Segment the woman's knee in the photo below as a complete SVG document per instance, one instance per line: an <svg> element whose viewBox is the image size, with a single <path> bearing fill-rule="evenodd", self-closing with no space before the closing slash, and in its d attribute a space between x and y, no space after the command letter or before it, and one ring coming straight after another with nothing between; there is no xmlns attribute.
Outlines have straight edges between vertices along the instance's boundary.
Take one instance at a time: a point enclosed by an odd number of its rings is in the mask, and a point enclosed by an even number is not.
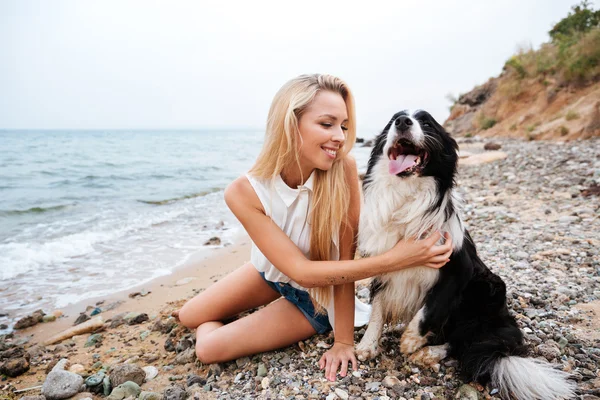
<svg viewBox="0 0 600 400"><path fill-rule="evenodd" d="M195 349L198 360L205 364L211 364L219 362L225 361L223 357L224 355L222 346L213 337L212 332L205 335L197 336L196 341Z"/></svg>
<svg viewBox="0 0 600 400"><path fill-rule="evenodd" d="M202 321L199 321L198 310L194 310L193 305L188 302L181 307L178 312L178 318L181 324L187 328L194 329L198 327Z"/></svg>

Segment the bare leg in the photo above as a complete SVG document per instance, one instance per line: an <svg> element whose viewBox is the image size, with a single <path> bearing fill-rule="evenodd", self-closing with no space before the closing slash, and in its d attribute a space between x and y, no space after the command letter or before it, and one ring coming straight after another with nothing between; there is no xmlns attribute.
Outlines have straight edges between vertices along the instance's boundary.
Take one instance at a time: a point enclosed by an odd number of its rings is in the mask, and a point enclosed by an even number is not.
<svg viewBox="0 0 600 400"><path fill-rule="evenodd" d="M427 343L427 339L425 336L421 336L420 330L420 326L425 317L425 306L423 306L417 313L410 322L407 327L401 338L400 342L401 346L401 352L406 355L413 353L422 347Z"/></svg>
<svg viewBox="0 0 600 400"><path fill-rule="evenodd" d="M238 314L244 311L267 304L278 298L280 294L273 290L264 280L252 264L246 263L217 282L212 285L203 292L191 299L179 310L178 317L183 325L189 328L196 328L200 325L211 321L219 326L223 325L219 321Z"/></svg>
<svg viewBox="0 0 600 400"><path fill-rule="evenodd" d="M296 306L287 300L282 298L251 314L226 325L217 326L214 322L209 322L200 326L197 333L196 352L199 360L206 364L228 361L248 355L276 349L290 345L314 335L316 332L304 315Z"/></svg>
<svg viewBox="0 0 600 400"><path fill-rule="evenodd" d="M372 311L366 332L365 333L356 349L357 358L362 361L366 361L375 357L379 354L380 350L379 345L379 340L383 329L384 323L383 308L379 296L377 296L373 299L372 306Z"/></svg>

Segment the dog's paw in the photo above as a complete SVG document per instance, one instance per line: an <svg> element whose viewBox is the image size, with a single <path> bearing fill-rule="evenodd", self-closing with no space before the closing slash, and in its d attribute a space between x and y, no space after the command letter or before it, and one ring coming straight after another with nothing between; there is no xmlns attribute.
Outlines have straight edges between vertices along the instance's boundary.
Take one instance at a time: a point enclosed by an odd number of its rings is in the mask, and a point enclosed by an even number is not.
<svg viewBox="0 0 600 400"><path fill-rule="evenodd" d="M426 337L421 337L418 333L416 334L409 329L402 335L400 342L400 349L403 354L408 355L413 353L423 347L427 342Z"/></svg>
<svg viewBox="0 0 600 400"><path fill-rule="evenodd" d="M356 355L359 360L363 362L374 358L379 354L380 350L379 346L378 346L377 342L365 343L361 342L356 349Z"/></svg>
<svg viewBox="0 0 600 400"><path fill-rule="evenodd" d="M408 361L414 364L424 367L428 367L438 363L447 356L447 347L443 345L438 346L428 346L418 350L411 355L408 359Z"/></svg>

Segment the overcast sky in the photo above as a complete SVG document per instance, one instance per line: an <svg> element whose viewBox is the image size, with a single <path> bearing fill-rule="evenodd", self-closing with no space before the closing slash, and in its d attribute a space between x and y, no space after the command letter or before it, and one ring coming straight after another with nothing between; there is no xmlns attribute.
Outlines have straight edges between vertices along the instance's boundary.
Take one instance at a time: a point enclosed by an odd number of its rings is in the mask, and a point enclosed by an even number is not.
<svg viewBox="0 0 600 400"><path fill-rule="evenodd" d="M407 108L424 108L441 122L448 116L448 92L456 95L499 74L505 61L522 45L538 46L548 40L548 29L566 15L576 0L502 0L336 1L156 1L56 1L0 0L0 128L91 129L122 128L209 128L218 127L263 128L273 95L284 82L299 74L317 72L334 74L345 80L355 93L360 136L370 136L383 127L394 112Z"/></svg>

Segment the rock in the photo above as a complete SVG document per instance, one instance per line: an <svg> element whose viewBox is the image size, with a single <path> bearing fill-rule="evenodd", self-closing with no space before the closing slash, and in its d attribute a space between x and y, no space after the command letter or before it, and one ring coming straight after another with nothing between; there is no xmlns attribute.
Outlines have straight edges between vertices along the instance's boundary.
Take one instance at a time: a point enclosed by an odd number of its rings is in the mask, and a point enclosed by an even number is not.
<svg viewBox="0 0 600 400"><path fill-rule="evenodd" d="M104 370L100 370L99 372L90 376L86 379L85 380L85 385L89 388L90 388L96 392L99 392L103 390L101 386L105 377L105 372Z"/></svg>
<svg viewBox="0 0 600 400"><path fill-rule="evenodd" d="M138 399L139 400L162 400L162 395L158 393L145 391L142 391L139 396Z"/></svg>
<svg viewBox="0 0 600 400"><path fill-rule="evenodd" d="M174 284L177 286L182 286L187 284L197 279L196 277L187 277L179 280Z"/></svg>
<svg viewBox="0 0 600 400"><path fill-rule="evenodd" d="M29 361L24 357L17 358L13 358L6 361L0 363L0 374L3 374L9 377L16 377L28 371L30 367Z"/></svg>
<svg viewBox="0 0 600 400"><path fill-rule="evenodd" d="M24 396L19 399L20 400L46 400L46 398L42 395L32 395L30 396Z"/></svg>
<svg viewBox="0 0 600 400"><path fill-rule="evenodd" d="M155 378L158 374L158 370L156 367L152 366L146 366L142 368L144 371L146 375L145 377L145 381L147 382Z"/></svg>
<svg viewBox="0 0 600 400"><path fill-rule="evenodd" d="M507 154L501 151L489 151L491 152L476 154L466 158L461 158L459 161L459 165L475 165L488 163L504 159L507 157Z"/></svg>
<svg viewBox="0 0 600 400"><path fill-rule="evenodd" d="M103 338L102 334L98 333L97 334L93 334L89 336L84 346L84 347L99 346L102 342Z"/></svg>
<svg viewBox="0 0 600 400"><path fill-rule="evenodd" d="M536 347L538 353L549 361L551 361L561 356L561 352L559 346L553 341L551 340L546 343L541 344Z"/></svg>
<svg viewBox="0 0 600 400"><path fill-rule="evenodd" d="M81 392L70 398L67 400L92 400L93 398L93 394L89 392Z"/></svg>
<svg viewBox="0 0 600 400"><path fill-rule="evenodd" d="M85 312L82 312L75 321L73 325L75 326L80 324L91 319Z"/></svg>
<svg viewBox="0 0 600 400"><path fill-rule="evenodd" d="M347 400L349 398L349 394L345 391L340 388L336 388L334 392L339 398L343 400Z"/></svg>
<svg viewBox="0 0 600 400"><path fill-rule="evenodd" d="M221 243L221 239L218 237L211 237L211 238L203 244L206 246L210 245L214 246L222 244Z"/></svg>
<svg viewBox="0 0 600 400"><path fill-rule="evenodd" d="M400 384L400 380L397 377L393 376L386 376L382 382L383 386L388 387L386 388L391 388L396 385L399 384Z"/></svg>
<svg viewBox="0 0 600 400"><path fill-rule="evenodd" d="M86 370L84 366L80 364L74 364L69 368L69 372L75 373L81 375L85 374Z"/></svg>
<svg viewBox="0 0 600 400"><path fill-rule="evenodd" d="M130 381L128 381L114 388L111 393L106 400L121 400L126 399L130 397L137 398L140 393L141 393L141 389L137 383Z"/></svg>
<svg viewBox="0 0 600 400"><path fill-rule="evenodd" d="M128 325L135 325L149 320L148 314L144 313L131 312L124 317L124 319Z"/></svg>
<svg viewBox="0 0 600 400"><path fill-rule="evenodd" d="M484 145L484 149L487 150L498 150L502 147L501 144L494 142L489 142Z"/></svg>
<svg viewBox="0 0 600 400"><path fill-rule="evenodd" d="M267 389L269 388L270 384L270 379L268 377L264 377L261 381L261 387L266 390Z"/></svg>
<svg viewBox="0 0 600 400"><path fill-rule="evenodd" d="M43 318L45 314L42 310L37 310L29 315L17 321L14 326L14 329L18 330L27 328L35 325L43 321Z"/></svg>
<svg viewBox="0 0 600 400"><path fill-rule="evenodd" d="M478 392L475 388L467 384L463 384L459 389L455 395L455 399L462 400L478 400L479 397Z"/></svg>
<svg viewBox="0 0 600 400"><path fill-rule="evenodd" d="M125 315L128 315L125 313L121 313L114 316L110 319L110 328L114 328L113 329L125 324L126 322L124 319Z"/></svg>
<svg viewBox="0 0 600 400"><path fill-rule="evenodd" d="M194 385L203 386L206 384L206 379L194 374L189 374L186 381L188 387L190 387Z"/></svg>
<svg viewBox="0 0 600 400"><path fill-rule="evenodd" d="M189 348L177 355L174 362L177 364L181 365L191 363L195 361L196 359L195 349L193 348Z"/></svg>
<svg viewBox="0 0 600 400"><path fill-rule="evenodd" d="M102 311L102 309L97 307L98 308L93 309L91 313L90 312L90 316L94 316L100 314Z"/></svg>
<svg viewBox="0 0 600 400"><path fill-rule="evenodd" d="M266 376L268 372L266 367L264 363L259 363L257 370L257 376L260 377L264 377Z"/></svg>
<svg viewBox="0 0 600 400"><path fill-rule="evenodd" d="M48 400L59 400L68 398L73 396L79 392L82 386L84 381L82 377L74 373L62 370L53 369L48 375L42 387L42 393L46 398Z"/></svg>
<svg viewBox="0 0 600 400"><path fill-rule="evenodd" d="M379 391L379 390L381 383L382 382L367 382L365 386L365 390L368 391L374 392Z"/></svg>
<svg viewBox="0 0 600 400"><path fill-rule="evenodd" d="M250 362L250 361L249 357L244 357L236 359L236 364L238 368L242 368Z"/></svg>
<svg viewBox="0 0 600 400"><path fill-rule="evenodd" d="M107 396L111 393L111 387L110 378L108 375L104 377L102 384L103 393L106 397Z"/></svg>
<svg viewBox="0 0 600 400"><path fill-rule="evenodd" d="M141 368L134 364L119 364L114 366L110 372L110 382L112 387L116 387L128 381L134 382L138 385L142 385L146 376L146 372Z"/></svg>
<svg viewBox="0 0 600 400"><path fill-rule="evenodd" d="M55 321L57 317L54 315L46 315L42 318L42 322L44 323L53 322Z"/></svg>
<svg viewBox="0 0 600 400"><path fill-rule="evenodd" d="M169 387L164 391L163 400L185 400L186 398L186 392L182 387L178 385L174 385Z"/></svg>

